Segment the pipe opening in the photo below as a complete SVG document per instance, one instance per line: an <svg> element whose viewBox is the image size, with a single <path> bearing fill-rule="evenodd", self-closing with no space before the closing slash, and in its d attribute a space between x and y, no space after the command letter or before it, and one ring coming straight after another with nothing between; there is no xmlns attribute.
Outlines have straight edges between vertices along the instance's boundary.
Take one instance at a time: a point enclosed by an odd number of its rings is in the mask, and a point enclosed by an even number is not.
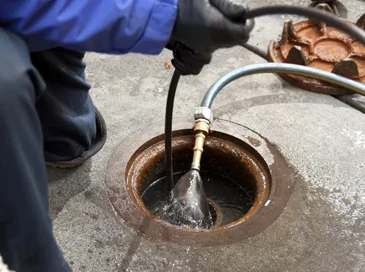
<svg viewBox="0 0 365 272"><path fill-rule="evenodd" d="M222 120L216 120L212 131L207 138L202 160L202 174L206 176L206 183L210 185L213 192L208 194L208 200L215 224L211 229L198 229L174 225L159 218L153 210L153 205L163 198L163 190L167 190L165 185L162 189L154 188L154 183L165 176L163 122L149 125L122 141L114 153L109 163L106 180L107 193L118 218L148 239L155 241L171 242L183 245L202 246L214 246L231 244L259 234L275 221L279 217L291 195L294 183L294 176L284 159L273 145L253 131L242 126ZM194 143L194 133L190 122L176 122L173 134L172 146L174 157L174 170L177 174L189 170ZM234 203L238 209L231 209L228 214L225 206ZM151 189L156 189L149 200L146 194ZM213 198L214 194L218 194L218 198Z"/></svg>

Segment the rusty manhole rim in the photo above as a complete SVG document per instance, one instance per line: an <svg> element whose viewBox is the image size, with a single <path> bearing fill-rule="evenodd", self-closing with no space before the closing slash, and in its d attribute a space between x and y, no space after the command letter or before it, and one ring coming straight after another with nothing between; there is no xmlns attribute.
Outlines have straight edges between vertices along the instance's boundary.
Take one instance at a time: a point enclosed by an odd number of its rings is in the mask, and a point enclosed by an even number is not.
<svg viewBox="0 0 365 272"><path fill-rule="evenodd" d="M248 152L247 148L241 147L233 141L239 141L243 145L247 144L225 133L216 131L212 131L206 141L205 147L220 151L224 149L228 150L235 149L235 153L239 153L241 157L245 156L245 160L240 164L255 178L255 195L254 200L248 212L243 215L240 219L221 226L217 226L211 229L182 228L188 232L208 232L219 231L224 229L233 227L246 221L258 212L267 201L270 192L271 186L270 182L271 178L269 170L256 159L262 160L259 154L253 150ZM141 180L140 176L144 174L143 169L145 164L152 165L155 157L164 155L164 149L163 134L148 141L138 150L134 153L133 160L128 164L125 177L127 189L133 201L148 215L152 217L156 220L170 228L176 228L178 227L153 215L149 209L145 205L141 195L142 191L139 187ZM177 152L176 147L180 150L192 150L194 143L194 137L192 129L183 129L173 132L173 152ZM159 150L152 155L151 149ZM224 142L229 145L224 148L222 142ZM143 146L149 146L146 148Z"/></svg>
<svg viewBox="0 0 365 272"><path fill-rule="evenodd" d="M147 142L163 133L163 122L154 123L129 136L118 146L109 162L106 177L106 187L109 199L119 219L129 226L143 234L150 240L161 242L170 242L183 245L196 246L213 246L231 244L256 235L263 231L275 221L280 215L284 209L291 195L294 184L294 176L281 154L267 141L256 133L242 126L221 120L215 120L213 130L224 133L243 141L256 151L262 158L263 162L274 160L268 166L268 171L271 177L271 189L267 200L258 211L249 218L230 227L221 229L217 228L207 231L193 231L189 229L178 228L162 220L156 220L149 211L147 212L138 205L133 199L133 194L128 189L125 183L126 170L132 162L136 152L140 148ZM181 130L192 129L193 122L186 122L185 119L179 119L174 125L174 130ZM262 155L257 146L262 144L267 150Z"/></svg>

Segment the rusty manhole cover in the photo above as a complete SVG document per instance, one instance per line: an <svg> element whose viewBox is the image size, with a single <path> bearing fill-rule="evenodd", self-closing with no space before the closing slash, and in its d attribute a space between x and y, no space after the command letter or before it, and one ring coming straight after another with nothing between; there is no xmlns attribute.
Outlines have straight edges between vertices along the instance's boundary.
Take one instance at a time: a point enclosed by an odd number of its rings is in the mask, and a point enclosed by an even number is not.
<svg viewBox="0 0 365 272"><path fill-rule="evenodd" d="M219 120L215 121L213 130L207 139L201 167L211 174L224 176L224 181L207 179L207 183L214 183L213 191L209 192L209 185L206 189L214 216L215 224L212 229L197 229L175 226L159 218L153 209L154 205L153 201L159 201L163 199L165 186L159 187L158 181L165 175L163 122L151 125L132 135L122 142L113 155L109 163L106 180L107 191L111 203L120 219L152 240L170 242L179 244L199 246L212 246L230 244L255 235L261 232L271 224L279 217L291 195L294 183L294 177L284 159L274 147L259 135L242 126ZM194 135L191 122L180 121L174 125L173 140L174 168L177 173L189 170L194 142ZM251 204L245 201L251 198ZM151 197L144 197L147 193ZM233 207L235 211L232 215Z"/></svg>
<svg viewBox="0 0 365 272"><path fill-rule="evenodd" d="M284 23L282 38L279 42L271 42L269 46L269 59L273 62L282 62L303 65L335 73L365 84L365 46L354 40L346 34L332 27L327 26L323 23L306 20L295 23L288 21ZM327 94L336 95L350 94L353 92L318 80L293 75L279 74L282 78L294 85L310 91ZM356 25L365 29L365 14L357 21ZM327 4L323 3L318 7L331 11L330 7Z"/></svg>

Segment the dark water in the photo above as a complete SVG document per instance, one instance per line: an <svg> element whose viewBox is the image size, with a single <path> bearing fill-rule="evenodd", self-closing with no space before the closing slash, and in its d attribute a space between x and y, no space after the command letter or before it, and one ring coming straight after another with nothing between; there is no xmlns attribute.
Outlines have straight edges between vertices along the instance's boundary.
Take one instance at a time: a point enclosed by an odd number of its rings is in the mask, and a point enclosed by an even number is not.
<svg viewBox="0 0 365 272"><path fill-rule="evenodd" d="M215 174L204 172L200 172L207 198L212 201L217 205L218 205L222 214L222 223L219 225L224 225L230 223L239 219L248 212L254 200L254 189L250 183L244 186L240 185L225 177ZM166 178L164 177L157 180L147 187L142 194L142 199L149 210L157 216L161 216L165 209L168 202L169 204L170 194L166 188ZM174 180L177 181L185 174L184 172L174 173ZM176 225L182 225L175 222L169 222Z"/></svg>

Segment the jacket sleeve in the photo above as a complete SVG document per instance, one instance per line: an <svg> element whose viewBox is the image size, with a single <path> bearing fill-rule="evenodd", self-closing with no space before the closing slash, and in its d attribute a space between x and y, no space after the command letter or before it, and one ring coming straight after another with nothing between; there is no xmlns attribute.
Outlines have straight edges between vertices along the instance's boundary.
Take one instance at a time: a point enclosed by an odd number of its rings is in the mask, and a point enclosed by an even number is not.
<svg viewBox="0 0 365 272"><path fill-rule="evenodd" d="M27 43L31 51L45 50L54 47L64 47L77 50L105 53L121 54L130 52L148 54L159 54L167 43L173 28L177 12L177 0L1 0L0 11L0 26L11 30L22 36Z"/></svg>

